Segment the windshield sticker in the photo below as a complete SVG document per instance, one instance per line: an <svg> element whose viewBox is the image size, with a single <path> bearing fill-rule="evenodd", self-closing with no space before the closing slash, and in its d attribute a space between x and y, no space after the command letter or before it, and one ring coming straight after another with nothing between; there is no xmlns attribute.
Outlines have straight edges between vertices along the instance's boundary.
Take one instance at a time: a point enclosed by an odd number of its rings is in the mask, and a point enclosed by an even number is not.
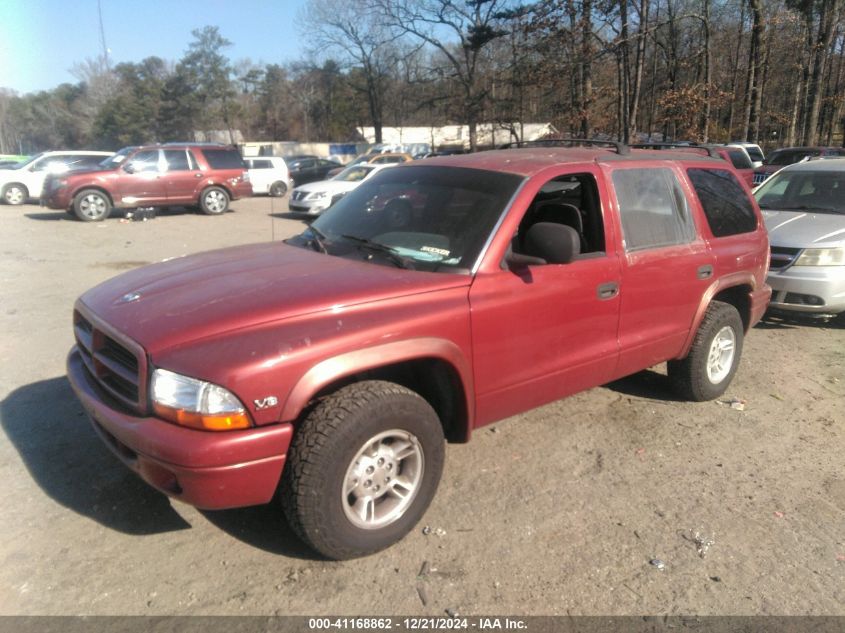
<svg viewBox="0 0 845 633"><path fill-rule="evenodd" d="M449 250L442 249L430 246L423 246L418 250L425 252L427 252L445 257L447 257L451 254Z"/></svg>

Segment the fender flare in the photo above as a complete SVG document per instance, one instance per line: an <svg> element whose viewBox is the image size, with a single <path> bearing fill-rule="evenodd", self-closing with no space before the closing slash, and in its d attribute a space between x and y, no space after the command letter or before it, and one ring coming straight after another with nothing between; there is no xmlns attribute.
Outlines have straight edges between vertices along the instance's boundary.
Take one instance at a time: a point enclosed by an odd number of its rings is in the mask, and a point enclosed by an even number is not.
<svg viewBox="0 0 845 633"><path fill-rule="evenodd" d="M747 285L751 288L753 292L757 285L754 276L750 273L735 273L719 279L709 286L702 297L701 301L694 316L691 328L683 346L682 351L678 358L685 358L688 354L706 312L716 295L724 291L734 287Z"/></svg>
<svg viewBox="0 0 845 633"><path fill-rule="evenodd" d="M280 413L280 422L293 422L318 392L333 382L357 373L403 362L424 359L434 359L443 361L454 369L462 383L467 413L467 427L471 429L471 422L474 418L474 393L471 367L460 347L451 341L432 337L402 340L348 352L321 361L309 369L297 382L289 393Z"/></svg>

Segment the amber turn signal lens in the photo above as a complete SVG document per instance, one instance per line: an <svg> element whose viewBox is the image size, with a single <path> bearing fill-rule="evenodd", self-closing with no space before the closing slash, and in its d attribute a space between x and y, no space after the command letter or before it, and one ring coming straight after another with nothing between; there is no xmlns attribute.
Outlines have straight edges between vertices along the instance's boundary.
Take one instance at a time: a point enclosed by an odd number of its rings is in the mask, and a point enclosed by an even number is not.
<svg viewBox="0 0 845 633"><path fill-rule="evenodd" d="M155 402L152 407L158 416L183 426L204 430L221 431L249 428L251 425L250 420L246 412L235 412L224 414L217 414L213 415L187 411L166 406Z"/></svg>

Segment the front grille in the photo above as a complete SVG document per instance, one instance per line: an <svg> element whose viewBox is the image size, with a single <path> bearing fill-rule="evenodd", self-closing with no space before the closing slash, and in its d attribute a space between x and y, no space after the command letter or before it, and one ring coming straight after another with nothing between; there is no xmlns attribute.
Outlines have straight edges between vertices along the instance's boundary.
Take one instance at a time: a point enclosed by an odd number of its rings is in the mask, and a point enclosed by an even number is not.
<svg viewBox="0 0 845 633"><path fill-rule="evenodd" d="M88 371L103 389L120 403L138 412L142 412L144 408L144 386L145 361L143 353L140 347L119 341L118 336L106 331L107 329L76 310L74 314L74 329L77 345Z"/></svg>
<svg viewBox="0 0 845 633"><path fill-rule="evenodd" d="M299 191L294 191L291 196L292 200L294 200L298 201L303 199L307 196L307 192Z"/></svg>
<svg viewBox="0 0 845 633"><path fill-rule="evenodd" d="M785 269L794 263L802 249L798 248L794 248L771 246L770 269L777 271Z"/></svg>

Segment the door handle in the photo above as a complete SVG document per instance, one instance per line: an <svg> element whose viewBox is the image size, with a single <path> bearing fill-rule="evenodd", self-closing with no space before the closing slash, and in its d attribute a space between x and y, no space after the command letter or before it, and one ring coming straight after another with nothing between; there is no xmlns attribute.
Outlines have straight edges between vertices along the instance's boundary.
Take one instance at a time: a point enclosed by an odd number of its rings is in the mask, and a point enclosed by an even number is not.
<svg viewBox="0 0 845 633"><path fill-rule="evenodd" d="M195 173L194 176L196 178L202 178L202 173Z"/></svg>
<svg viewBox="0 0 845 633"><path fill-rule="evenodd" d="M712 277L713 273L713 266L708 264L700 266L697 270L697 278L702 280Z"/></svg>
<svg viewBox="0 0 845 633"><path fill-rule="evenodd" d="M597 288L597 294L599 299L603 300L607 300L613 298L617 295L619 291L619 287L618 283L614 282L610 282L599 285Z"/></svg>

